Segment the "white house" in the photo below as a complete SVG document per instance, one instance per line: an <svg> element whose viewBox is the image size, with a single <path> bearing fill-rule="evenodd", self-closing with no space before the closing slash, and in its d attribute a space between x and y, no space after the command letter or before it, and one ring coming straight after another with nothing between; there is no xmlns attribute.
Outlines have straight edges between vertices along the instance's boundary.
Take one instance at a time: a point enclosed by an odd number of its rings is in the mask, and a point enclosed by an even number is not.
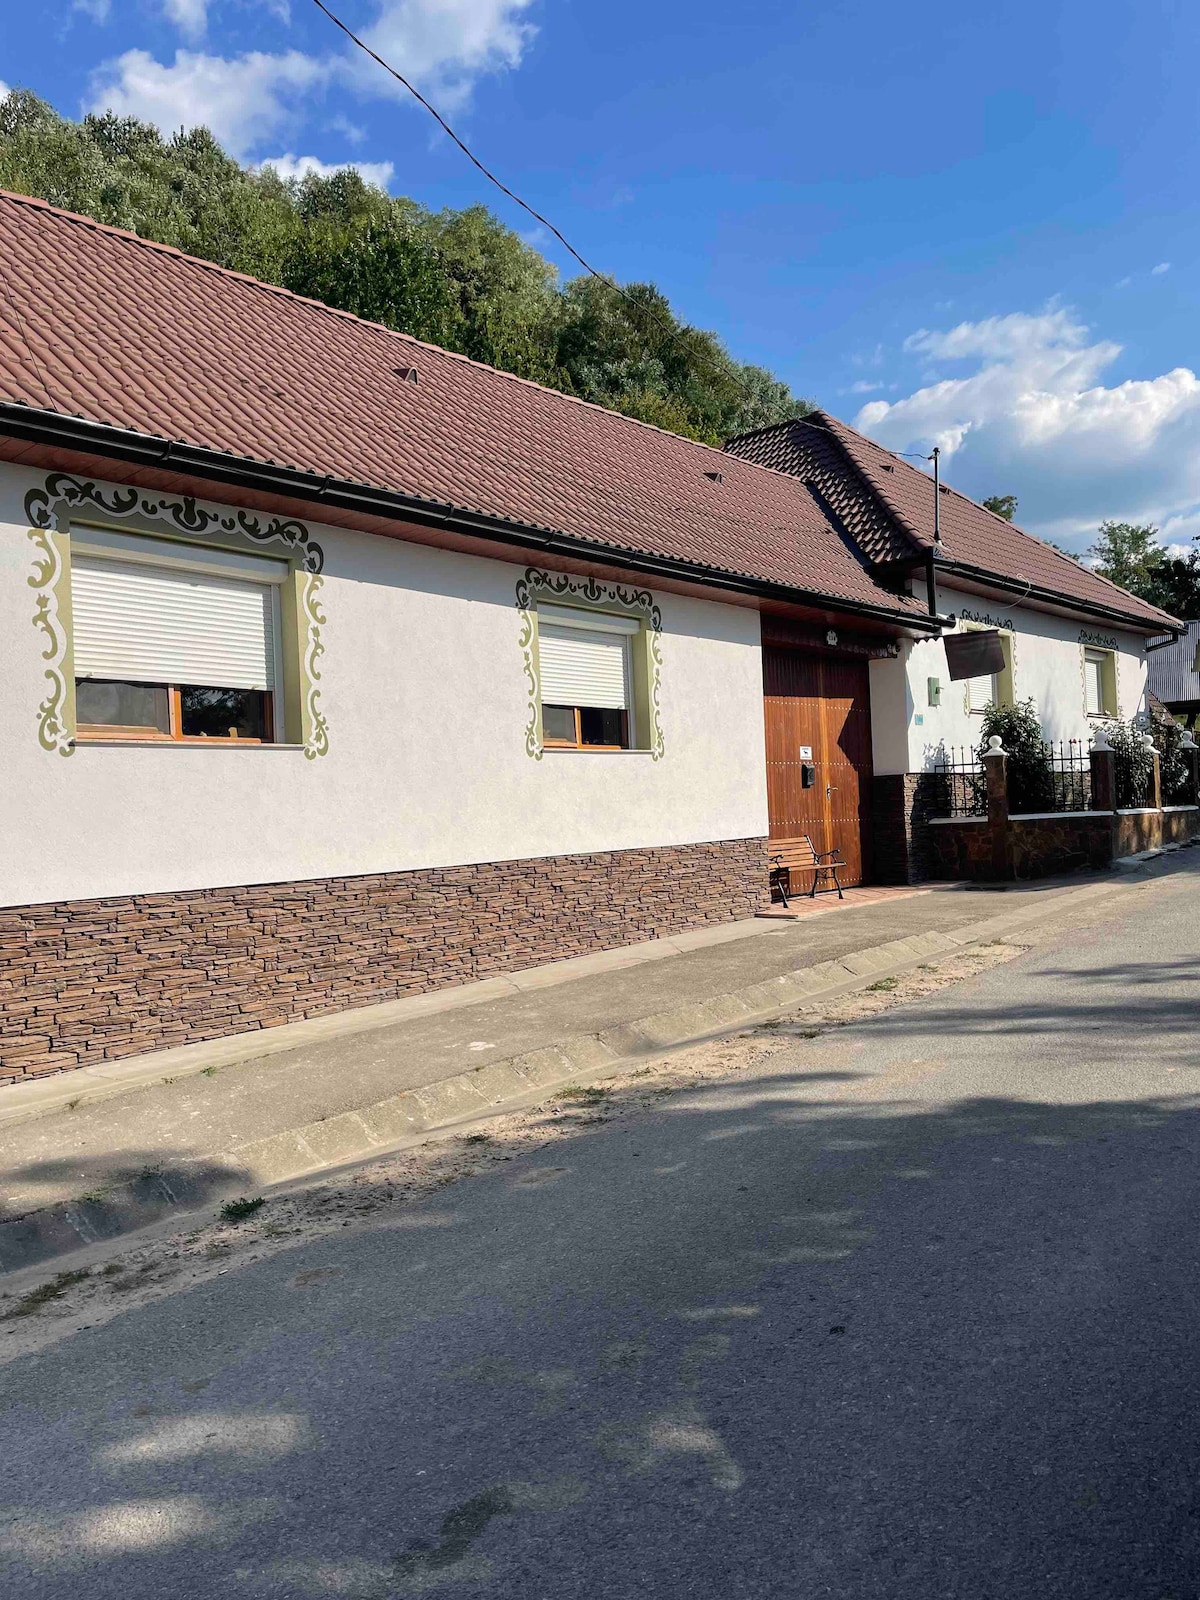
<svg viewBox="0 0 1200 1600"><path fill-rule="evenodd" d="M766 840L804 832L847 857L846 882L908 875L902 786L942 740L970 740L973 722L964 691L941 681L948 609L962 626L1000 626L1009 641L1012 693L1033 693L1062 731L1087 730L1090 650L1106 653L1095 689L1128 714L1142 703L1143 641L1171 621L1067 562L1055 601L1021 575L1053 553L1015 529L986 582L967 563L952 516L938 552L895 530L855 532L838 496L859 495L861 524L888 522L844 468L848 450L819 416L806 433L843 456L842 480L699 445L36 201L0 195L0 263L10 315L0 319L0 721L6 758L0 801L0 1072L10 1080L353 1006L752 913L767 901Z"/></svg>
<svg viewBox="0 0 1200 1600"><path fill-rule="evenodd" d="M805 484L842 534L871 561L874 575L925 596L944 624L939 636L901 641L896 658L871 662L874 871L889 878L920 878L923 779L940 761L977 750L983 713L988 704L1033 701L1046 739L1085 751L1098 724L1134 718L1146 708L1147 641L1176 634L1183 625L942 483L937 494L930 476L826 413L817 413L799 422L784 423L729 442L728 451L795 476ZM963 681L951 680L945 641L947 634L974 630L998 633L1004 666L996 673Z"/></svg>

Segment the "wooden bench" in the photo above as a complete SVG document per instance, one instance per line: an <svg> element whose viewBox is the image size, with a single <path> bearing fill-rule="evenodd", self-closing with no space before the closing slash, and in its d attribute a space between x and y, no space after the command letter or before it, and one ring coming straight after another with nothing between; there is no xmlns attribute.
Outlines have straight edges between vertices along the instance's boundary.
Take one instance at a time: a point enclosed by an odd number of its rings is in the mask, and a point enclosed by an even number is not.
<svg viewBox="0 0 1200 1600"><path fill-rule="evenodd" d="M813 874L812 888L808 891L809 898L815 898L822 874L832 878L832 885L840 899L845 898L837 876L837 869L847 864L838 858L838 849L822 853L816 852L809 836L802 835L797 838L769 841L770 885L772 890L778 889L785 908L789 905L792 873L809 872ZM830 892L828 884L823 892Z"/></svg>

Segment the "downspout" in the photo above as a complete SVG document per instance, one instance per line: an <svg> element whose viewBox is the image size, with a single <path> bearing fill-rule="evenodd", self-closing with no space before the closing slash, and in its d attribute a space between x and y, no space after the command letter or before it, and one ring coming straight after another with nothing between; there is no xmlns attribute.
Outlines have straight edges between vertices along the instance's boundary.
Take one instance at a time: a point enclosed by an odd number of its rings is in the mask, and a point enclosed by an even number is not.
<svg viewBox="0 0 1200 1600"><path fill-rule="evenodd" d="M931 549L926 552L925 559L925 569L927 593L927 607L929 615L934 617L938 616L937 607L937 597L935 573L935 551Z"/></svg>

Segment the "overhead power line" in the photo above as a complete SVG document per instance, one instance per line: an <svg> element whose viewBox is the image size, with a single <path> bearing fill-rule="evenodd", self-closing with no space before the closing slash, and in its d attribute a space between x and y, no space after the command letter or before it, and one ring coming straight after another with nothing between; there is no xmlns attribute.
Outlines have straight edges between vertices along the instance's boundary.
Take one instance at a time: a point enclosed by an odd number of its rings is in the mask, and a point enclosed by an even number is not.
<svg viewBox="0 0 1200 1600"><path fill-rule="evenodd" d="M586 273L608 287L639 312L648 316L656 323L666 339L679 340L686 330L665 322L652 308L629 293L611 276L598 270L577 250L554 224L507 185L479 159L430 101L402 74L361 38L322 0L312 0L318 9L354 44L393 78L432 116L446 134L481 174L502 193L554 236ZM934 514L935 542L940 545L940 506L938 500L938 451L936 447L930 456L909 452L899 453L934 463ZM740 385L749 400L760 398L738 371L738 364L731 359L729 371L722 374ZM826 433L819 425L794 418L790 420Z"/></svg>
<svg viewBox="0 0 1200 1600"><path fill-rule="evenodd" d="M433 118L478 171L505 196L551 233L586 273L616 293L636 311L654 322L666 340L680 340L688 330L668 323L650 306L629 292L611 276L597 269L577 250L554 224L507 185L483 162L479 159L430 101L402 74L352 30L323 0L312 0L318 9L356 46L406 89ZM740 386L748 399L756 400L761 397L742 376L735 361L731 357L729 370L720 374L721 378L730 378ZM661 354L661 344L655 353Z"/></svg>

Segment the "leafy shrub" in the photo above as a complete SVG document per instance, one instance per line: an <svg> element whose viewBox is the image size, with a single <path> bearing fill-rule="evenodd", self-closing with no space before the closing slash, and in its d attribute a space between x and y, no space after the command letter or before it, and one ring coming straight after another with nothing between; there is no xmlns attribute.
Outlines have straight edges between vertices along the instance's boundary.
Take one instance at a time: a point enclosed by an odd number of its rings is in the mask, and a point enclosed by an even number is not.
<svg viewBox="0 0 1200 1600"><path fill-rule="evenodd" d="M1185 731L1182 725L1164 710L1153 713L1150 731L1160 758L1162 798L1165 805L1192 803L1196 798L1193 789L1190 763L1183 745Z"/></svg>
<svg viewBox="0 0 1200 1600"><path fill-rule="evenodd" d="M997 734L1008 757L1007 780L1010 811L1017 813L1054 810L1053 769L1034 701L1029 699L1012 705L989 704L983 714L979 752L981 761L988 751L990 738Z"/></svg>
<svg viewBox="0 0 1200 1600"><path fill-rule="evenodd" d="M1119 808L1135 808L1150 804L1153 764L1153 751L1146 746L1141 730L1132 722L1114 721L1105 725L1106 736L1115 756L1116 803Z"/></svg>

